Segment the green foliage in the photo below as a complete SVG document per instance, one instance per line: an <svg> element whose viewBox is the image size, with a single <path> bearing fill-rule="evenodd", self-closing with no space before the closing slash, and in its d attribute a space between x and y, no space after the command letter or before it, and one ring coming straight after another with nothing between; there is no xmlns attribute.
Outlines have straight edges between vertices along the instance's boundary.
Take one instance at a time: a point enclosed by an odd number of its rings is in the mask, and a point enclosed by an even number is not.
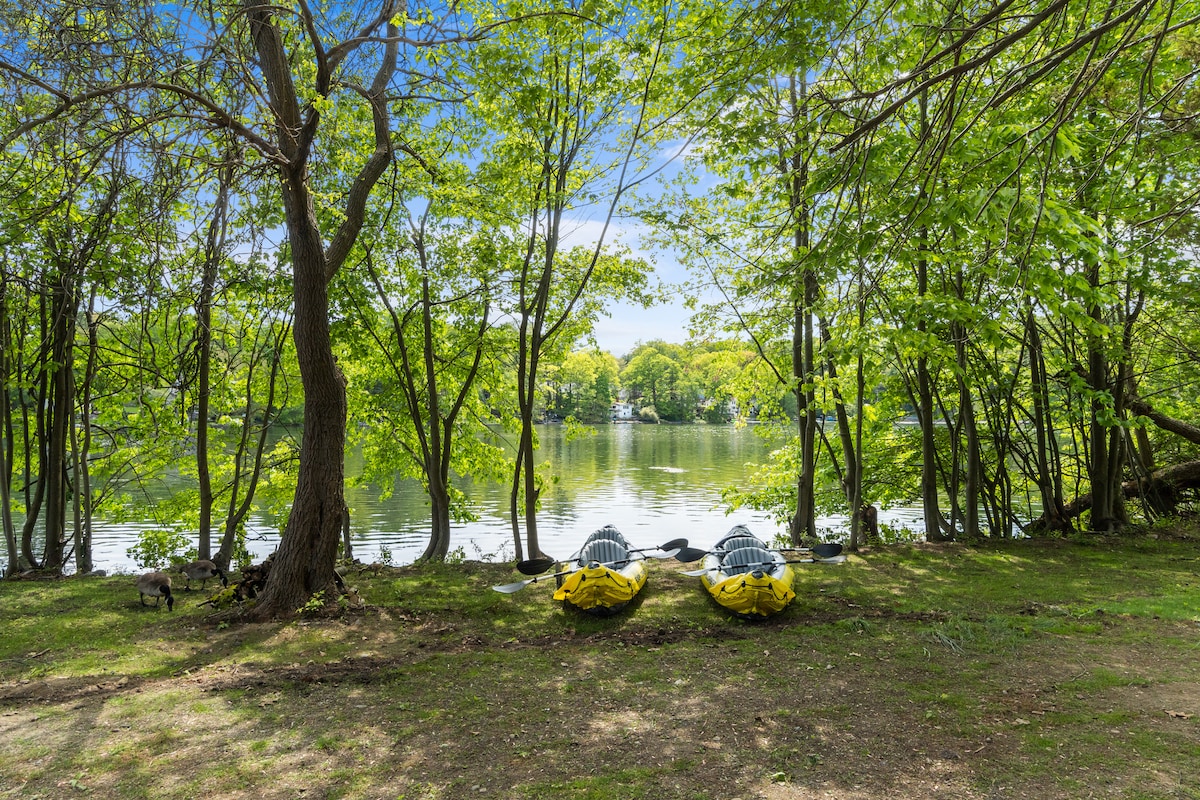
<svg viewBox="0 0 1200 800"><path fill-rule="evenodd" d="M752 486L733 489L728 499L786 517L797 475L815 473L814 485L837 485L860 459L865 499L880 504L936 494L946 523L958 525L976 500L994 535L1008 535L1013 510L1045 507L1140 475L1103 464L1159 466L1198 458L1200 447L1129 412L1135 394L1179 421L1200 417L1198 351L1194 189L1200 164L1186 122L1197 108L1195 14L1159 4L1125 16L1094 6L1027 7L994 19L986 7L687 4L663 7L588 1L565 10L534 4L465 7L463 18L488 26L510 14L522 21L442 41L436 14L414 7L397 16L405 77L394 85L390 139L399 146L354 252L329 288L333 337L365 463L351 479L388 487L397 475L419 477L454 521L474 518L468 480L511 480L513 451L487 427L518 428L542 416L600 424L623 390L651 421L793 421L801 398L828 419L841 406L852 429L821 428L809 465L786 440ZM239 531L252 510L287 523L299 447L262 430L300 415L300 374L290 336L292 242L274 241L284 219L274 152L255 131L278 121L261 106L263 76L247 73L240 30L213 8L183 5L187 27L137 13L4 13L0 247L5 429L13 431L12 504L31 513L49 472L76 462L88 470L84 513L194 530L199 522L198 432L207 425L215 517ZM318 10L310 29L278 16L302 109L321 125L306 178L322 232L346 223L344 201L375 140L359 62L323 89L309 32L357 29L350 9ZM648 302L656 244L696 271L687 294L706 342L643 344L619 366L611 355L578 347L613 300ZM219 165L228 157L234 198L220 244L208 238ZM71 439L49 416L54 397L77 403L58 419L86 420ZM205 265L216 268L211 322L198 320ZM151 535L137 555L154 564L180 549ZM615 228L636 215L647 224L640 252ZM813 508L849 512L841 495L819 495ZM1150 521L1176 508L1112 508ZM212 335L202 390L198 331ZM67 490L42 501L66 519ZM895 425L925 401L919 429ZM210 404L207 420L196 419L201 392Z"/></svg>
<svg viewBox="0 0 1200 800"><path fill-rule="evenodd" d="M195 554L195 549L188 537L176 530L157 529L139 531L137 543L126 550L126 554L144 569L162 569L174 563L186 563L189 552Z"/></svg>

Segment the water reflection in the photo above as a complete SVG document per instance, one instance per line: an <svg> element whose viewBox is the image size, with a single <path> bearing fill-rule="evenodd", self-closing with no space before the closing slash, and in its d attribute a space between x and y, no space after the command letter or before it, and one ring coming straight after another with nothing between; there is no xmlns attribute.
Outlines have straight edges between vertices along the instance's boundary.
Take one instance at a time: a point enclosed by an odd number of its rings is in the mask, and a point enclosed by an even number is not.
<svg viewBox="0 0 1200 800"><path fill-rule="evenodd" d="M728 516L721 501L721 489L744 484L754 465L765 458L768 448L750 429L705 425L683 426L622 424L598 427L594 435L569 440L563 426L541 426L539 462L549 462L555 479L544 491L538 529L543 551L563 558L575 550L588 532L612 523L638 546L651 546L680 536L701 547L712 543L738 522L768 541L785 530L761 514L742 510ZM352 511L352 541L356 557L368 562L387 557L397 566L413 562L428 543L428 500L418 481L401 480L387 500L380 501L377 487L348 486L347 499ZM508 512L509 496L507 486L464 484L480 515L478 521L453 525L451 549L461 548L466 558L496 561L511 560L514 550ZM139 568L126 553L141 531L156 527L151 521L114 523L97 520L94 533L95 567L113 572L136 572ZM247 524L249 549L258 559L267 556L278 544L277 522L259 511ZM920 512L881 512L881 522L920 530ZM820 527L831 535L845 526L842 516L819 519Z"/></svg>

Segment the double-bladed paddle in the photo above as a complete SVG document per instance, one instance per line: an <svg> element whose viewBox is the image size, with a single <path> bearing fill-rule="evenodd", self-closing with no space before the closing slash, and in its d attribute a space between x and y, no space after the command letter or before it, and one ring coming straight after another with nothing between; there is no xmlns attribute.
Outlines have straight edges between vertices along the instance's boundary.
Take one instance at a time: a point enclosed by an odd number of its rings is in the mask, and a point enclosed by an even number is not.
<svg viewBox="0 0 1200 800"><path fill-rule="evenodd" d="M537 576L529 579L508 584L493 586L493 590L502 593L511 594L519 591L529 585L544 580L565 576L577 571L579 567L559 571L554 573ZM610 562L599 563L598 566L609 567L613 567L628 564L632 560L628 558Z"/></svg>
<svg viewBox="0 0 1200 800"><path fill-rule="evenodd" d="M820 559L831 559L841 554L843 547L840 543L819 543L807 550ZM696 548L682 547L674 557L679 561L685 563L696 561L713 552ZM788 563L808 563L806 561ZM806 550L802 547L801 551Z"/></svg>
<svg viewBox="0 0 1200 800"><path fill-rule="evenodd" d="M671 540L657 547L629 549L628 553L649 553L650 558L665 559L674 557L678 558L678 553L687 548L687 539L681 538ZM516 569L523 574L530 575L538 575L553 567L560 562L551 558L535 558L520 562L516 565ZM650 553L650 551L664 551L662 554Z"/></svg>
<svg viewBox="0 0 1200 800"><path fill-rule="evenodd" d="M848 558L840 553L832 556L793 560L762 562L743 565L737 565L739 572L750 571L759 568L773 567L782 564L819 563L842 563ZM679 573L686 576L701 576L708 572L722 569L718 567L695 569Z"/></svg>

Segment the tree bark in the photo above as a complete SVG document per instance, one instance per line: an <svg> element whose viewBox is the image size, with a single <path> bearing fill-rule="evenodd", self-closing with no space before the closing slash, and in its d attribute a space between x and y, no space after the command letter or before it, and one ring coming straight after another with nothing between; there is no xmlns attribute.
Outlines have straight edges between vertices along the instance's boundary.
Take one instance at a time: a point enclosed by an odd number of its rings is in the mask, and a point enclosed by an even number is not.
<svg viewBox="0 0 1200 800"><path fill-rule="evenodd" d="M3 575L7 577L18 572L20 559L16 535L11 514L10 494L11 488L13 443L9 395L11 368L9 355L11 343L8 314L8 276L0 273L0 525L3 529L8 559Z"/></svg>
<svg viewBox="0 0 1200 800"><path fill-rule="evenodd" d="M805 264L811 242L810 209L808 198L807 76L802 69L789 76L789 111L795 135L787 144L790 153L781 149L779 166L786 180L791 208L791 223L794 227L792 246L797 269L797 282L793 289L796 300L793 309L792 334L792 376L796 386L798 436L800 441L800 461L797 483L796 511L791 521L790 532L792 544L797 547L806 539L816 539L816 509L815 496L817 459L816 357L813 317L820 289L813 269Z"/></svg>
<svg viewBox="0 0 1200 800"><path fill-rule="evenodd" d="M1200 490L1200 460L1186 462L1157 470L1146 480L1132 480L1121 482L1119 489L1122 498L1136 498L1150 491L1162 498L1169 498L1172 503L1184 492ZM1062 513L1065 518L1072 519L1090 511L1095 503L1093 493L1086 493L1064 505ZM1035 534L1052 532L1051 520L1044 514L1028 524L1025 529L1026 533ZM1094 531L1102 534L1106 531Z"/></svg>
<svg viewBox="0 0 1200 800"><path fill-rule="evenodd" d="M243 5L275 118L284 210L292 259L294 312L293 335L305 397L300 462L294 501L270 575L253 613L256 619L293 615L314 593L334 584L334 568L346 507L344 496L344 456L347 415L346 382L333 354L329 315L329 282L349 254L363 225L367 198L393 156L385 91L397 67L397 28L389 21L402 8L398 0L382 0L378 16L364 28L368 33L387 27L382 60L367 94L375 127L375 148L349 190L344 207L345 217L325 249L313 202L307 167L320 118L317 108L307 105L303 111L294 85L284 36L275 23L276 6L262 0L244 0ZM313 42L323 55L317 59L313 89L326 96L333 85L332 64L319 42ZM365 34L360 43L374 40Z"/></svg>
<svg viewBox="0 0 1200 800"><path fill-rule="evenodd" d="M1173 433L1195 444L1200 444L1200 427L1179 419L1174 418L1157 411L1146 401L1136 396L1130 396L1125 407L1135 414L1149 418L1155 425L1163 430Z"/></svg>

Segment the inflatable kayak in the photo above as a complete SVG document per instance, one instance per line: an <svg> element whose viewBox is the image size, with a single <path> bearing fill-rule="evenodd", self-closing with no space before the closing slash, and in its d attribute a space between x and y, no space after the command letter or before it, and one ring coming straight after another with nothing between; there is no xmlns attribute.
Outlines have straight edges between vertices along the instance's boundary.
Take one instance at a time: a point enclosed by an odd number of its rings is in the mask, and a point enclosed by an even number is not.
<svg viewBox="0 0 1200 800"><path fill-rule="evenodd" d="M742 525L737 525L702 558L700 580L716 602L742 618L761 619L783 610L796 597L793 590L794 572L782 553L769 547Z"/></svg>
<svg viewBox="0 0 1200 800"><path fill-rule="evenodd" d="M643 551L633 549L629 543L615 527L609 525L590 534L580 549L559 567L554 599L600 617L618 613L635 597L645 584L648 571Z"/></svg>

